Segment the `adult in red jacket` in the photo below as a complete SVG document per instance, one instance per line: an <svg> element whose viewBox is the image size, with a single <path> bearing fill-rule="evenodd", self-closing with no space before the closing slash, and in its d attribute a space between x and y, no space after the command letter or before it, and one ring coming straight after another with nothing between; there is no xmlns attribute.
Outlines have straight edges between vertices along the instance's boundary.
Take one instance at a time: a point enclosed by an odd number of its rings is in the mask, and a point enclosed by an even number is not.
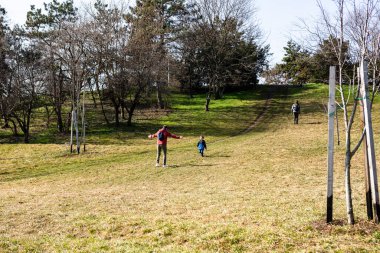
<svg viewBox="0 0 380 253"><path fill-rule="evenodd" d="M157 152L156 167L158 167L161 153L162 150L164 155L163 160L163 167L167 167L166 163L167 153L167 138L169 137L177 139L181 139L184 137L182 136L177 136L168 132L167 127L165 124L161 129L160 129L154 134L152 134L148 135L148 138L153 139L151 138L157 137Z"/></svg>

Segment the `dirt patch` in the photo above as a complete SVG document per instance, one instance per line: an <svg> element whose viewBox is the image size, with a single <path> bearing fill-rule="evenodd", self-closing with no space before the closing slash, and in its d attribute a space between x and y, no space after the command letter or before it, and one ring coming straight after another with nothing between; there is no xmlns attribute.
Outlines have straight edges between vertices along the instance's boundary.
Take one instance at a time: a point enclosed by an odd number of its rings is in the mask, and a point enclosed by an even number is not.
<svg viewBox="0 0 380 253"><path fill-rule="evenodd" d="M260 123L263 117L268 110L270 106L271 102L271 98L268 98L265 102L265 103L262 110L257 116L254 120L252 124L250 126L240 133L241 134L245 134L249 132L254 128L256 127L258 123Z"/></svg>
<svg viewBox="0 0 380 253"><path fill-rule="evenodd" d="M379 224L374 223L373 221L362 220L356 221L358 222L353 225L348 225L347 221L341 219L339 220L335 220L331 223L326 223L326 221L324 220L319 220L312 223L311 226L316 230L322 233L337 234L342 233L355 235L353 234L366 235L371 235L379 231Z"/></svg>

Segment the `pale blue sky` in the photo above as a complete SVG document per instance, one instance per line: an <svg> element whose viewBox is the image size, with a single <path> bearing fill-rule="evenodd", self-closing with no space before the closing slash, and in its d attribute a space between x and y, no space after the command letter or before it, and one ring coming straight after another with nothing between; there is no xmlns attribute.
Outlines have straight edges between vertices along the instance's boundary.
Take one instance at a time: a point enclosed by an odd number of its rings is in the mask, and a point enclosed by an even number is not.
<svg viewBox="0 0 380 253"><path fill-rule="evenodd" d="M284 52L283 47L286 46L287 41L291 39L297 39L302 32L298 26L300 23L300 19L302 19L306 22L312 22L321 15L316 0L255 0L255 6L256 4L258 18L262 28L266 34L266 41L271 47L271 51L273 54L271 64L281 62ZM333 0L320 0L326 9L334 10L334 5Z"/></svg>
<svg viewBox="0 0 380 253"><path fill-rule="evenodd" d="M318 15L319 11L315 0L253 0L257 9L257 14L260 25L266 35L266 44L270 44L273 55L271 59L271 64L273 64L281 61L284 53L283 48L288 40L299 35L299 30L296 25L299 21L300 18L311 21L314 16L315 19ZM26 18L26 12L30 9L30 5L34 4L39 8L43 7L43 2L51 2L48 0L0 0L0 5L5 8L8 13L8 16L12 24L16 23L23 24ZM331 8L333 5L333 0L322 0L323 4ZM93 0L73 0L77 4L89 2L93 2Z"/></svg>

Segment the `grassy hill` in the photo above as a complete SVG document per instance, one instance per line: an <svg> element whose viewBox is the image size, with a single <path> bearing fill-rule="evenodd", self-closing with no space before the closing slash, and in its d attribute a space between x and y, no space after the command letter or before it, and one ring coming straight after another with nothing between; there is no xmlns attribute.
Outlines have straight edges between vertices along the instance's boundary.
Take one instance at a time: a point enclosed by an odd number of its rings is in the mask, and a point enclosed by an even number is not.
<svg viewBox="0 0 380 253"><path fill-rule="evenodd" d="M380 251L380 226L366 220L362 158L360 150L353 162L354 211L358 222L354 227L346 224L344 192L344 166L343 145L337 147L334 189L334 225L325 225L327 120L324 108L328 95L327 85L308 85L300 88L278 88L262 87L255 91L228 94L223 100L212 101L210 113L203 111L204 97L199 96L191 100L183 96L176 96L170 113L157 118L139 120L134 127L116 131L94 126L90 130L88 152L78 155L70 155L68 144L0 144L0 252L376 252ZM184 135L182 140L169 139L168 168L155 168L155 141L145 138L163 124L168 124L172 133ZM293 125L289 107L297 98L301 104L300 125ZM374 104L374 121L376 153L380 153L378 133L380 126L378 114L379 103ZM196 144L200 134L205 135L208 146L204 159L197 153ZM356 136L361 132L357 127Z"/></svg>

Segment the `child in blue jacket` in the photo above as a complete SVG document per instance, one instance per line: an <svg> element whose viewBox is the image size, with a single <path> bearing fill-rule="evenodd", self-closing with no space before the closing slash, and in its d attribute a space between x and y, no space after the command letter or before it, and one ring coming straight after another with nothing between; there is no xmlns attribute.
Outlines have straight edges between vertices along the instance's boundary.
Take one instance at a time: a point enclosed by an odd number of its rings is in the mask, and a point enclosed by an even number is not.
<svg viewBox="0 0 380 253"><path fill-rule="evenodd" d="M204 139L204 136L200 136L200 139L197 144L197 148L198 148L199 152L203 158L204 155L204 150L207 149L206 143Z"/></svg>

